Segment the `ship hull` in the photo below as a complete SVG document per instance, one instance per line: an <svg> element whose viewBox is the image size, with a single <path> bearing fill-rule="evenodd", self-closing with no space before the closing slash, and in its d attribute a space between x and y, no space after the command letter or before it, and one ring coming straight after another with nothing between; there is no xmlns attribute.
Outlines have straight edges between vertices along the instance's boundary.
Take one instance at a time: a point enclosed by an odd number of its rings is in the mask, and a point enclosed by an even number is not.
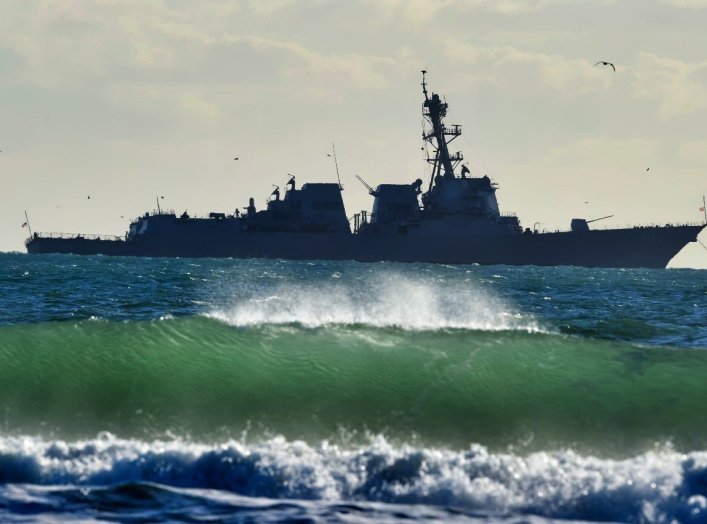
<svg viewBox="0 0 707 524"><path fill-rule="evenodd" d="M328 233L236 232L230 228L220 232L216 229L194 240L162 238L129 240L33 237L27 243L28 253L69 253L81 255L101 255L160 257L209 257L343 260L446 263L455 264L492 264L552 266L563 265L591 267L626 267L665 268L671 259L688 243L694 241L704 226L664 226L570 232L494 236L472 235L444 235L426 236L414 234L367 234L353 235Z"/></svg>

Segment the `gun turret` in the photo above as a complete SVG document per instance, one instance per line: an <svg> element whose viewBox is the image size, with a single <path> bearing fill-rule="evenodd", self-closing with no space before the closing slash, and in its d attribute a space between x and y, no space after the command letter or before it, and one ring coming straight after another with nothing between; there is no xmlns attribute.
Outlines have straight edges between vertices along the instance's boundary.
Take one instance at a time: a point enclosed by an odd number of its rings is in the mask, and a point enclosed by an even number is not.
<svg viewBox="0 0 707 524"><path fill-rule="evenodd" d="M613 217L615 215L610 215L590 220L587 220L583 218L575 218L571 220L571 231L578 232L589 231L589 227L588 224L609 218Z"/></svg>

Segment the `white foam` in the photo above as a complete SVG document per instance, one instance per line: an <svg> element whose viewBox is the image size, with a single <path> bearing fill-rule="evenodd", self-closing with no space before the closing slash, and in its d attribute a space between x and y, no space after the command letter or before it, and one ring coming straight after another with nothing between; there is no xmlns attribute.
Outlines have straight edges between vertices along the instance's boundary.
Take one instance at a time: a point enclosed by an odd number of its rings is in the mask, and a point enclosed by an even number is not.
<svg viewBox="0 0 707 524"><path fill-rule="evenodd" d="M523 314L475 283L468 281L451 282L419 279L389 273L344 283L339 278L314 284L282 284L261 288L236 297L230 305L214 309L208 316L238 327L268 324L299 324L311 328L332 325L364 325L376 327L395 327L411 330L465 329L494 331L505 330L542 331L532 316Z"/></svg>
<svg viewBox="0 0 707 524"><path fill-rule="evenodd" d="M581 455L571 451L534 453L527 456L491 452L477 444L464 451L393 445L382 437L376 437L363 447L352 449L323 442L316 446L279 437L251 444L233 441L215 445L189 443L179 440L145 442L120 439L106 433L97 438L78 442L48 441L33 437L0 437L0 474L5 474L5 482L51 485L110 485L126 482L152 482L189 488L221 489L248 496L333 501L355 500L457 507L496 514L534 514L554 518L648 522L688 521L705 522L707 503L704 490L707 480L707 452L679 453L665 446L629 459L613 460Z"/></svg>

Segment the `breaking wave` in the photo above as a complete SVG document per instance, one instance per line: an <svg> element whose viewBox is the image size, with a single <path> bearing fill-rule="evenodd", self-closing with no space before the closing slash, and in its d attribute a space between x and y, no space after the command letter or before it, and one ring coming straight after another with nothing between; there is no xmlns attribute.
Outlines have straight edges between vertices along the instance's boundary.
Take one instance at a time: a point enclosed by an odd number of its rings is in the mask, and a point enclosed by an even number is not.
<svg viewBox="0 0 707 524"><path fill-rule="evenodd" d="M242 496L317 501L330 504L357 503L423 504L500 517L521 514L564 519L639 522L705 522L707 514L707 452L677 453L667 445L624 460L602 459L570 451L538 452L523 456L511 452L495 453L478 444L461 451L436 448L393 445L382 437L373 437L365 447L347 448L325 441L315 445L277 437L256 443L230 441L211 445L186 442L178 439L157 441L123 440L106 433L96 438L73 442L44 440L34 437L0 437L0 483L83 486L83 497L101 496L101 486L112 486L134 498L139 491L147 493L163 489L163 499L171 492L159 487L224 490ZM15 490L0 489L0 508L19 493ZM224 498L214 492L201 493L201 497ZM23 496L32 491L31 486L25 486Z"/></svg>
<svg viewBox="0 0 707 524"><path fill-rule="evenodd" d="M478 286L469 282L432 282L391 273L383 273L374 277L345 285L335 283L298 285L292 284L255 289L238 296L227 308L217 307L206 315L234 326L255 326L267 324L297 324L310 328L338 325L362 325L374 327L395 327L410 330L463 329L489 331L519 330L529 332L544 331L532 316L522 313Z"/></svg>

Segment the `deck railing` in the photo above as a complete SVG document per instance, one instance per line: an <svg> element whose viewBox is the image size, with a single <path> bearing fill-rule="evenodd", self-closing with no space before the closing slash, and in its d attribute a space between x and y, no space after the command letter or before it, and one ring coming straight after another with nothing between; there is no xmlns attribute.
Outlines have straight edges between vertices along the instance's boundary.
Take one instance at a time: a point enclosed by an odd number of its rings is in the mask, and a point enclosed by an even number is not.
<svg viewBox="0 0 707 524"><path fill-rule="evenodd" d="M149 211L131 220L130 224L136 224L145 217L168 216L172 216L178 219L182 219L182 214L176 214L174 210L170 209L162 209L161 211L155 210ZM208 215L188 214L186 218L190 219L205 220L221 220L235 217L235 213L231 214L223 212L224 217L216 217ZM246 212L239 214L239 217L246 217ZM221 213L219 212L210 212L213 213Z"/></svg>
<svg viewBox="0 0 707 524"><path fill-rule="evenodd" d="M114 241L121 241L125 238L121 236L111 235L87 234L78 233L42 232L35 232L31 238L47 238L56 239L79 240L91 240Z"/></svg>
<svg viewBox="0 0 707 524"><path fill-rule="evenodd" d="M619 224L610 226L608 225L594 225L590 223L589 227L590 231L599 231L625 229L649 229L671 227L698 226L703 226L707 225L703 222L694 222L671 223L659 224L660 223L638 224ZM558 233L571 232L571 229L549 229L544 227L537 230L540 233Z"/></svg>

